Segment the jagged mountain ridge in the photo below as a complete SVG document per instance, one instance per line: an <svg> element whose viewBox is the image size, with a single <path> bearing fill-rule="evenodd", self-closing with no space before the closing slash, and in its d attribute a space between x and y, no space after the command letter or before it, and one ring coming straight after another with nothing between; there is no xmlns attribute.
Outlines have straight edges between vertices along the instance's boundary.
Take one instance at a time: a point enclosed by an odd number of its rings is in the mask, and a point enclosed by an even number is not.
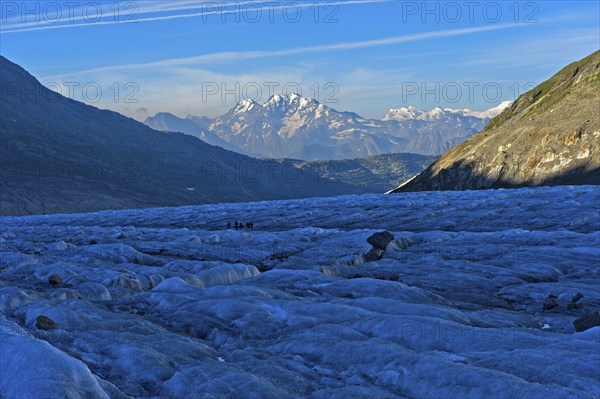
<svg viewBox="0 0 600 399"><path fill-rule="evenodd" d="M231 150L271 158L289 158L311 160L347 159L387 153L408 152L426 155L440 154L484 128L492 117L509 104L505 103L488 111L482 112L436 108L428 112L412 107L390 110L382 120L366 119L353 112L340 112L316 101L292 93L286 96L274 95L264 105L251 100L241 101L225 114L214 119L206 129L206 120L202 119L203 126L194 127L193 117L173 121L173 114L169 119L172 123L161 123L160 113L144 122L157 130L180 131L189 134L198 135L212 144L219 145L213 136L206 138L205 129L227 142Z"/></svg>
<svg viewBox="0 0 600 399"><path fill-rule="evenodd" d="M483 131L462 144L453 148L419 175L399 187L395 192L430 190L457 190L549 185L600 184L600 50L564 68L548 80L521 96L499 116L493 119Z"/></svg>
<svg viewBox="0 0 600 399"><path fill-rule="evenodd" d="M455 114L463 116L471 116L482 119L495 117L511 104L511 101L505 101L497 106L487 110L479 112L468 109L454 109L437 107L428 112L412 106L394 109L390 109L383 118L384 121L394 120L398 121L413 120L422 120L429 121L443 118L447 114Z"/></svg>

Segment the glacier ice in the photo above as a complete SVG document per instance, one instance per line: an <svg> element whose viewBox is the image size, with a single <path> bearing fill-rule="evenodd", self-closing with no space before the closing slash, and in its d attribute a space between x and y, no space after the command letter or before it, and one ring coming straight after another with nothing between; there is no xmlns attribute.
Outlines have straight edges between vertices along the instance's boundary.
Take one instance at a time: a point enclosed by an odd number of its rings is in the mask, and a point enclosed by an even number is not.
<svg viewBox="0 0 600 399"><path fill-rule="evenodd" d="M584 186L485 191L420 193L355 196L90 213L3 218L0 245L0 396L4 398L164 397L193 398L239 397L274 398L432 398L502 398L597 398L600 392L600 326L576 334L572 321L600 308L600 188ZM366 238L381 230L390 230L396 238L379 261L358 264L353 261L369 248ZM225 230L226 219L254 221L255 231ZM57 330L37 330L36 318L42 314L58 324ZM582 294L581 309L566 308L576 293ZM542 310L549 296L559 304L555 309ZM49 284L52 275L61 276L62 284Z"/></svg>

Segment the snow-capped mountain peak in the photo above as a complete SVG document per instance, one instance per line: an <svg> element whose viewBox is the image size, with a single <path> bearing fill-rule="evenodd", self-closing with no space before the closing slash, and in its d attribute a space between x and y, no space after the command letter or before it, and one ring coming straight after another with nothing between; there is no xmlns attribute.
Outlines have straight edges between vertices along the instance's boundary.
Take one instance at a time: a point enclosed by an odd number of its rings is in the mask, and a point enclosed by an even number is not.
<svg viewBox="0 0 600 399"><path fill-rule="evenodd" d="M390 109L384 117L383 120L385 121L394 120L399 121L406 120L415 119L424 112L413 106L403 107L395 109Z"/></svg>
<svg viewBox="0 0 600 399"><path fill-rule="evenodd" d="M263 105L264 108L274 108L291 109L289 108L298 109L305 108L312 105L317 105L319 104L316 100L303 97L296 93L292 93L285 95L274 95L265 103Z"/></svg>
<svg viewBox="0 0 600 399"><path fill-rule="evenodd" d="M433 120L438 120L442 118L446 114L445 110L440 107L436 107L430 111L424 111L420 109L413 106L403 107L395 109L390 109L383 119L385 121L395 121L418 120L422 120L426 121Z"/></svg>
<svg viewBox="0 0 600 399"><path fill-rule="evenodd" d="M283 99L284 98L280 95L274 95L269 98L269 100L262 106L269 104L275 104L280 103Z"/></svg>
<svg viewBox="0 0 600 399"><path fill-rule="evenodd" d="M496 117L505 109L512 104L512 101L505 101L495 107L484 111L473 111L469 109L457 109L436 107L430 111L424 111L413 106L390 109L384 117L383 121L395 121L418 120L429 121L438 120L449 114L459 115L467 117L473 117L481 119L490 119Z"/></svg>
<svg viewBox="0 0 600 399"><path fill-rule="evenodd" d="M435 107L434 109L429 112L426 112L419 116L418 119L423 120L438 120L445 116L446 114L442 108L440 107Z"/></svg>
<svg viewBox="0 0 600 399"><path fill-rule="evenodd" d="M238 113L242 113L250 111L256 106L260 104L251 99L247 99L239 102L234 109L235 111L233 112Z"/></svg>

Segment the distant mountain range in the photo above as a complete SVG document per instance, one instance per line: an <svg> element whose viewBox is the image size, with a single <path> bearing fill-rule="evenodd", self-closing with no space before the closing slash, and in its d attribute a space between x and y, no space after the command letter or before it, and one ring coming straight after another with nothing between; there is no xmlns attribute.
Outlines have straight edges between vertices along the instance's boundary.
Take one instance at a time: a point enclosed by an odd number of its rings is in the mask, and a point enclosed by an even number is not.
<svg viewBox="0 0 600 399"><path fill-rule="evenodd" d="M250 100L241 101L225 114L214 119L191 116L183 119L168 113L161 113L146 119L145 124L157 130L185 133L199 137L207 143L249 155L267 158L290 158L306 160L335 160L391 153L406 152L427 155L438 155L461 143L485 127L491 118L496 116L511 103L505 102L485 112L436 108L428 112L413 107L392 109L381 120L364 118L352 112L340 112L313 100L294 94L285 96L275 95L263 104Z"/></svg>
<svg viewBox="0 0 600 399"><path fill-rule="evenodd" d="M395 154L360 160L309 163L290 159L272 160L256 159L210 145L195 137L180 133L166 133L153 130L143 124L114 112L99 109L67 98L47 89L21 67L0 56L0 215L15 215L49 213L70 213L100 210L189 205L195 204L325 196L356 193L380 192L419 172L433 161L432 157L410 154Z"/></svg>
<svg viewBox="0 0 600 399"><path fill-rule="evenodd" d="M464 143L453 148L418 176L399 187L394 192L429 190L458 190L550 185L600 184L600 50L583 59L567 66L547 81L521 96L506 110L490 122L484 130Z"/></svg>

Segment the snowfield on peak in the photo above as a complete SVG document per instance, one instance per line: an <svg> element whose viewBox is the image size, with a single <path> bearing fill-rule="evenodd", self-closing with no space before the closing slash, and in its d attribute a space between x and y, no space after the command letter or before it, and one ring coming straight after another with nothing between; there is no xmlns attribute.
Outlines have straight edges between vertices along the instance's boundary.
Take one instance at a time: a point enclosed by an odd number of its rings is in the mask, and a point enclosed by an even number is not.
<svg viewBox="0 0 600 399"><path fill-rule="evenodd" d="M597 398L600 394L600 326L576 333L572 321L600 309L600 224L600 189L594 186L564 187L486 191L410 193L399 195L372 195L90 213L3 218L0 239L0 396L4 398L218 398ZM369 247L365 239L380 230L389 230L396 236L380 260L363 264L360 257ZM235 221L254 222L254 230L226 230L226 223ZM578 307L568 306L579 292Z"/></svg>
<svg viewBox="0 0 600 399"><path fill-rule="evenodd" d="M499 115L514 102L511 101L505 101L495 107L485 111L478 111L464 110L464 116L473 116L481 118L493 118Z"/></svg>
<svg viewBox="0 0 600 399"><path fill-rule="evenodd" d="M393 120L397 121L416 120L434 120L439 119L449 113L467 117L473 117L483 119L490 119L496 117L505 109L512 104L512 101L505 101L495 107L484 111L473 111L469 109L457 109L437 107L430 111L424 111L412 106L394 109L390 109L386 114L382 120L386 121Z"/></svg>

